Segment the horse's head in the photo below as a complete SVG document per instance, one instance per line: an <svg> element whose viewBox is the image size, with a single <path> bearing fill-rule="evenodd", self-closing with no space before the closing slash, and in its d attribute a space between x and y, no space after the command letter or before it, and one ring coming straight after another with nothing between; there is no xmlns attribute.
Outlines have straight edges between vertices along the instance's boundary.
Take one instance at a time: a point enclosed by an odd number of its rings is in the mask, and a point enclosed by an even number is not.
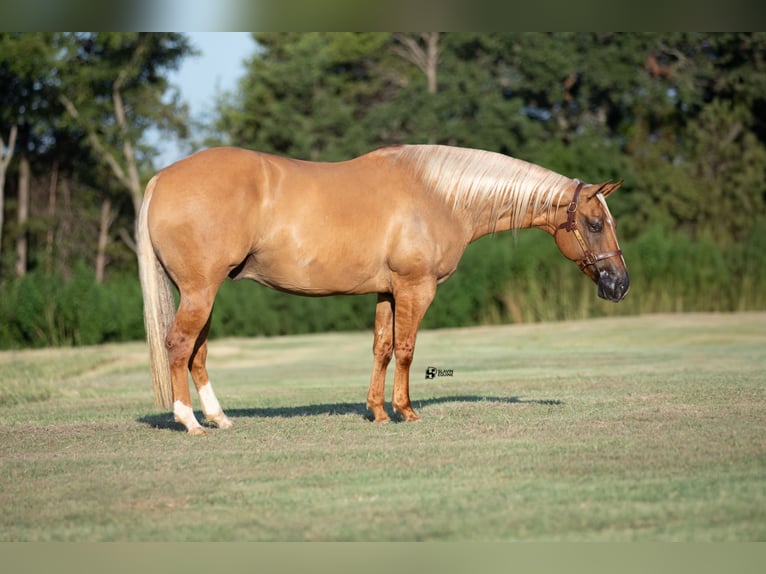
<svg viewBox="0 0 766 574"><path fill-rule="evenodd" d="M616 183L590 184L577 183L569 204L560 206L556 211L553 235L557 245L564 256L578 264L582 271L598 284L598 295L605 299L616 302L622 300L629 290L629 278L623 256L617 241L615 223L608 209L605 199L623 183L621 181Z"/></svg>

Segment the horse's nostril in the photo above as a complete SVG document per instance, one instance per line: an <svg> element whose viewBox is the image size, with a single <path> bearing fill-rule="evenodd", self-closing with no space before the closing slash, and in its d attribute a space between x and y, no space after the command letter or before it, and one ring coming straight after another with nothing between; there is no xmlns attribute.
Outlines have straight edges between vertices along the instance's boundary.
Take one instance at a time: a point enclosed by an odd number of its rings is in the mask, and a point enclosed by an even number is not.
<svg viewBox="0 0 766 574"><path fill-rule="evenodd" d="M626 274L623 279L620 283L621 292L621 296L620 299L624 298L627 294L630 289L630 283L629 276Z"/></svg>

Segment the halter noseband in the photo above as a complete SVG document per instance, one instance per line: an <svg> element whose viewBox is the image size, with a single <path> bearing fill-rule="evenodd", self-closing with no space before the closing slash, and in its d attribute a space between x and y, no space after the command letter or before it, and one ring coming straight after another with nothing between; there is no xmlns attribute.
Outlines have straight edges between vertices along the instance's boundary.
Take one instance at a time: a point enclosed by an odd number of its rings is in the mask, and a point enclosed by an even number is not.
<svg viewBox="0 0 766 574"><path fill-rule="evenodd" d="M577 262L580 269L584 271L587 266L595 266L596 262L609 258L623 255L620 249L599 254L594 254L589 250L581 233L577 225L576 217L579 195L584 186L584 182L578 182L571 202L567 210L567 220L557 227L557 231L563 229L568 232L572 231L583 252L584 258Z"/></svg>

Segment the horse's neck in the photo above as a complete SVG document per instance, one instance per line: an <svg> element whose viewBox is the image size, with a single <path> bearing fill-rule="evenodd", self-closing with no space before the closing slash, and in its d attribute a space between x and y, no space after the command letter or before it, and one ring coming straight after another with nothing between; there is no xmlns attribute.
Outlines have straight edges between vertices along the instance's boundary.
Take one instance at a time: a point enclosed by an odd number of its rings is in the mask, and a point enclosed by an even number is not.
<svg viewBox="0 0 766 574"><path fill-rule="evenodd" d="M471 222L472 230L471 242L485 235L508 230L514 231L527 228L536 228L547 229L554 212L558 206L567 204L569 197L565 178L553 172L541 173L544 177L537 181L525 182L528 191L509 194L499 201L493 196L479 197L471 206L464 206L464 219Z"/></svg>
<svg viewBox="0 0 766 574"><path fill-rule="evenodd" d="M422 183L424 192L441 201L471 230L474 239L486 234L501 230L536 226L541 224L540 217L561 201L568 188L572 187L572 180L543 167L498 153L454 147L421 145L397 148L392 152L410 174Z"/></svg>

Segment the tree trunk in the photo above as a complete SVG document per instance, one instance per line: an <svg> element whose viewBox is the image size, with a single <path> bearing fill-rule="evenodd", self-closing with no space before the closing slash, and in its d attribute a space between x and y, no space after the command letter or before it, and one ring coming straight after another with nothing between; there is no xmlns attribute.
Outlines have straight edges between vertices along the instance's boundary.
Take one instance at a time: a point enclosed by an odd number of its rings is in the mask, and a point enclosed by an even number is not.
<svg viewBox="0 0 766 574"><path fill-rule="evenodd" d="M27 252L28 248L27 233L27 227L29 212L30 174L30 168L29 159L25 153L20 158L19 171L18 194L18 215L17 219L18 227L18 231L16 241L16 252L17 256L16 267L16 275L20 277L26 274L27 268Z"/></svg>
<svg viewBox="0 0 766 574"><path fill-rule="evenodd" d="M395 34L394 36L401 46L395 46L394 51L401 57L415 65L425 74L427 81L427 89L430 94L436 94L438 90L439 32L430 32L426 33L422 33L419 38L404 34ZM422 40L422 46L420 40Z"/></svg>
<svg viewBox="0 0 766 574"><path fill-rule="evenodd" d="M17 131L17 126L13 125L10 130L8 146L6 147L4 139L0 135L0 255L2 255L2 241L4 221L4 188L7 170L14 153Z"/></svg>
<svg viewBox="0 0 766 574"><path fill-rule="evenodd" d="M426 39L427 48L426 59L426 68L425 73L427 77L428 92L431 94L436 94L438 87L438 77L439 45L438 47L439 36L439 32L432 32L427 34Z"/></svg>
<svg viewBox="0 0 766 574"><path fill-rule="evenodd" d="M102 285L105 274L105 269L107 262L106 250L108 245L109 233L109 229L113 221L111 209L111 201L109 197L103 197L100 221L96 262L96 282Z"/></svg>
<svg viewBox="0 0 766 574"><path fill-rule="evenodd" d="M123 157L125 161L127 169L126 185L132 200L136 220L138 217L143 199L143 191L141 184L134 150L126 129L127 123L122 97L119 84L116 81L113 91L113 101L117 122L122 131L123 143Z"/></svg>
<svg viewBox="0 0 766 574"><path fill-rule="evenodd" d="M72 210L71 190L67 176L61 178L61 190L62 206L61 213L61 224L59 232L58 251L59 271L63 280L68 281L71 277L71 270L68 265L70 259L71 247L70 240L73 230L72 221L73 217Z"/></svg>
<svg viewBox="0 0 766 574"><path fill-rule="evenodd" d="M46 270L48 275L52 275L54 268L54 250L56 223L57 188L58 184L59 165L57 160L54 160L51 172L49 188L48 207L48 221L45 250L46 254Z"/></svg>

